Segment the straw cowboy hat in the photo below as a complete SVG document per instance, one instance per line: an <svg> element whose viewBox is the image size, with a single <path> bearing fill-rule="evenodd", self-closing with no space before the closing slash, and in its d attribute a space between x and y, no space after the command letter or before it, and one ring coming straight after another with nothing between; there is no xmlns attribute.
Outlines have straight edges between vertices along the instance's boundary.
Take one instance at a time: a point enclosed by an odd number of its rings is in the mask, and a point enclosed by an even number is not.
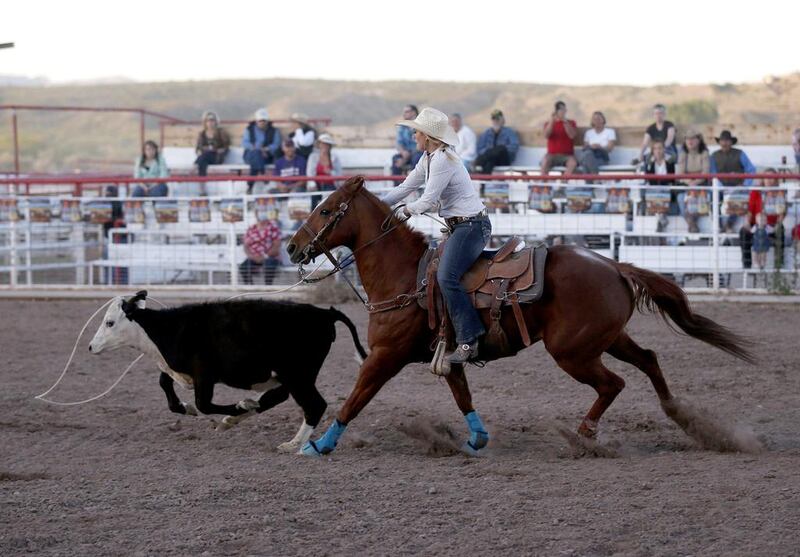
<svg viewBox="0 0 800 557"><path fill-rule="evenodd" d="M290 120L303 124L308 124L309 122L309 116L303 113L293 113L290 118Z"/></svg>
<svg viewBox="0 0 800 557"><path fill-rule="evenodd" d="M730 131L728 130L723 130L720 135L719 137L714 137L718 144L722 139L726 139L731 141L733 145L734 144L738 143L738 138L732 135Z"/></svg>
<svg viewBox="0 0 800 557"><path fill-rule="evenodd" d="M317 141L321 143L325 143L331 145L331 146L336 145L336 143L332 136L328 133L321 133L317 139Z"/></svg>
<svg viewBox="0 0 800 557"><path fill-rule="evenodd" d="M406 120L400 121L395 125L406 126L419 131L450 146L456 146L459 142L458 136L449 123L448 116L435 108L425 107L414 120Z"/></svg>

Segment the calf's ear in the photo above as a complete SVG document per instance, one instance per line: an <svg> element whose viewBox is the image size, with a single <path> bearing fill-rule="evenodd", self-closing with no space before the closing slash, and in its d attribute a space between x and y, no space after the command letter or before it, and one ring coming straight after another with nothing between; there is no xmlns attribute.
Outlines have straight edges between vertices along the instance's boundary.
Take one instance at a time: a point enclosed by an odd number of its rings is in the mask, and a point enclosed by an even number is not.
<svg viewBox="0 0 800 557"><path fill-rule="evenodd" d="M139 290L129 301L130 304L135 304L136 307L140 309L145 309L145 300L148 294L147 290Z"/></svg>

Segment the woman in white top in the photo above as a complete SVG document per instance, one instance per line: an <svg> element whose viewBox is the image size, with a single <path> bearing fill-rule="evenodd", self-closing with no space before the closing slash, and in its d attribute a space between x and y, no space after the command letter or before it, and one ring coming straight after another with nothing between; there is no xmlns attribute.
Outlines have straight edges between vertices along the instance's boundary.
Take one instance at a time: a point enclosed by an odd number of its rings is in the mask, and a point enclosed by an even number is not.
<svg viewBox="0 0 800 557"><path fill-rule="evenodd" d="M451 232L440 261L437 276L456 335L457 350L447 358L451 364L462 364L478 355L478 338L485 333L482 321L460 282L462 277L480 256L491 234L491 226L485 207L464 166L454 150L459 141L445 114L433 108L424 108L414 120L404 120L396 124L414 129L416 146L424 155L403 182L381 199L389 205L393 205L424 185L424 191L420 198L404 207L403 211L408 216L425 213L438 207L440 216L444 217Z"/></svg>
<svg viewBox="0 0 800 557"><path fill-rule="evenodd" d="M581 163L585 170L586 174L598 174L600 165L608 164L610 159L609 154L614 148L617 139L615 129L606 127L606 119L602 112L597 111L593 113L591 120L591 128L587 129L584 135L584 144Z"/></svg>
<svg viewBox="0 0 800 557"><path fill-rule="evenodd" d="M290 119L296 127L289 136L297 149L297 153L304 158L308 158L313 149L317 134L316 130L310 125L308 116L301 113L293 113Z"/></svg>

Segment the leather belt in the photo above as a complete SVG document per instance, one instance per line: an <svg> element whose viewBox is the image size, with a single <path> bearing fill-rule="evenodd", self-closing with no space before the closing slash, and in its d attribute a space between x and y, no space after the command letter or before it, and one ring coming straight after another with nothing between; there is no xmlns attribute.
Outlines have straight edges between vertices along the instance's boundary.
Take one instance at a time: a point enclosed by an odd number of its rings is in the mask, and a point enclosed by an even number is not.
<svg viewBox="0 0 800 557"><path fill-rule="evenodd" d="M454 217L446 218L445 221L448 227L452 228L457 225L466 222L483 218L488 216L488 211L485 209L475 215L466 217Z"/></svg>

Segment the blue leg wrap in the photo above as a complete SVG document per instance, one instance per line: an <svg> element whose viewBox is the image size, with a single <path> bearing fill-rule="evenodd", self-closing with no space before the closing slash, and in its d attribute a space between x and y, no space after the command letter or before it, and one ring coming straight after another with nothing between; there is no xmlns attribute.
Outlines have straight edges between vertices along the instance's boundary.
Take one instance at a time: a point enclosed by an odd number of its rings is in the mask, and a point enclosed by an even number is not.
<svg viewBox="0 0 800 557"><path fill-rule="evenodd" d="M343 434L347 426L336 419L331 425L322 437L316 441L308 441L301 449L302 454L309 456L319 456L331 453L335 448L341 435Z"/></svg>
<svg viewBox="0 0 800 557"><path fill-rule="evenodd" d="M466 445L465 449L468 448L477 451L483 448L488 444L489 436L485 428L485 427L476 411L473 411L465 415L465 420L471 432L470 438Z"/></svg>

